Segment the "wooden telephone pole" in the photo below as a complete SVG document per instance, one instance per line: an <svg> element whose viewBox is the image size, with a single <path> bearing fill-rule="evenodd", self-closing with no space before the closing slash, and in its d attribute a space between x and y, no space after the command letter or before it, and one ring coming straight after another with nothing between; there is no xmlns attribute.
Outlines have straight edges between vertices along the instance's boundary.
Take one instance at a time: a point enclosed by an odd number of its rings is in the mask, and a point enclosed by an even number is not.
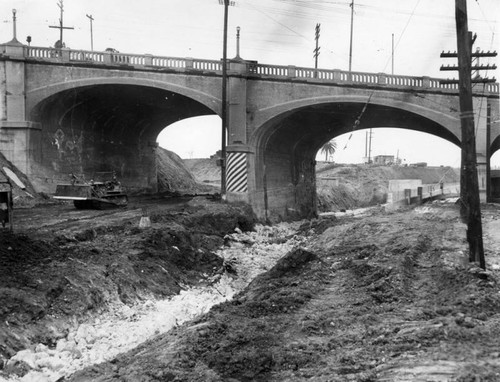
<svg viewBox="0 0 500 382"><path fill-rule="evenodd" d="M472 89L472 83L482 83L495 82L495 79L482 78L478 75L472 80L472 70L478 71L496 69L496 65L479 65L479 57L495 57L497 52L478 52L472 53L472 47L475 40L468 28L466 0L455 0L455 10L457 45L457 52L442 52L440 57L449 58L458 58L458 66L441 66L441 70L445 71L458 70L459 74L459 80L441 80L441 84L454 84L458 83L459 89L461 132L462 141L461 146L461 207L460 211L462 219L467 223L467 240L469 244L469 262L478 262L481 268L485 269L485 261L483 243L479 190L477 170L477 163L473 106ZM472 67L472 57L477 58L476 66Z"/></svg>
<svg viewBox="0 0 500 382"><path fill-rule="evenodd" d="M459 80L460 115L461 126L462 146L461 165L462 169L461 174L463 176L461 197L467 222L467 240L469 244L469 262L478 262L481 268L485 269L485 263L482 232L482 228L478 181L476 155L476 146L474 126L474 116L472 96L471 73L472 62L471 58L472 44L472 33L468 31L468 25L466 0L455 0L455 10L457 45Z"/></svg>
<svg viewBox="0 0 500 382"><path fill-rule="evenodd" d="M59 46L56 46L56 48L62 48L64 47L63 36L63 30L66 29L75 29L72 27L65 27L63 24L63 15L64 11L63 0L59 0L58 4L57 4L60 9L60 14L59 25L57 26L49 26L49 28L53 28L61 30L60 31Z"/></svg>
<svg viewBox="0 0 500 382"><path fill-rule="evenodd" d="M315 69L319 68L318 67L318 57L320 53L319 40L320 34L320 30L321 24L317 23L315 27L315 48L313 51L313 56L315 59ZM315 78L317 73L315 71Z"/></svg>

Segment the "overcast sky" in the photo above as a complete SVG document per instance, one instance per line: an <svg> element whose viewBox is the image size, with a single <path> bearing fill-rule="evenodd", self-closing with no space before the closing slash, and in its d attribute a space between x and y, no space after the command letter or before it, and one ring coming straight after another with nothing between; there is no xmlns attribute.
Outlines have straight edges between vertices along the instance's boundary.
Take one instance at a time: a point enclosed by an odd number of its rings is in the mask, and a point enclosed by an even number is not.
<svg viewBox="0 0 500 382"><path fill-rule="evenodd" d="M64 31L64 38L67 48L90 50L90 20L85 15L92 15L94 50L103 50L110 47L126 53L149 53L155 55L217 59L222 58L223 8L217 0L65 0L64 5L64 25L75 29ZM234 56L236 27L241 26L241 57L261 63L313 67L314 31L316 23L321 23L319 67L323 68L348 70L351 13L349 0L235 0L235 7L230 7L229 26L228 57ZM352 70L359 71L391 73L392 37L394 33L394 73L414 76L449 77L449 72L439 72L440 65L454 62L439 58L441 51L456 50L454 0L355 0ZM12 8L17 9L17 37L22 43L30 34L33 46L52 46L59 37L59 31L48 27L59 23L58 0L0 0L1 38L6 42L12 38ZM374 129L371 154L397 154L411 162L427 160L430 164L459 165L460 150L446 141L419 133L396 130ZM160 144L179 153L183 157L208 156L220 147L220 119L216 117L200 118L168 128L159 138ZM475 45L483 50L499 50L498 25L500 0L468 0L469 29L478 35ZM350 139L339 137L337 154L333 158L338 162L359 162L364 154L365 132L357 132ZM494 155L494 165L500 165L500 153ZM193 134L200 139L193 140Z"/></svg>

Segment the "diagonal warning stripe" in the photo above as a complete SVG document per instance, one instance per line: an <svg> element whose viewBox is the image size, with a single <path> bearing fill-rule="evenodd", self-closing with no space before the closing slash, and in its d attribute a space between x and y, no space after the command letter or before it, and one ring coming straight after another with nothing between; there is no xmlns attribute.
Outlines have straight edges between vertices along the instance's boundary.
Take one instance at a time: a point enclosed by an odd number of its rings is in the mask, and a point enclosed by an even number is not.
<svg viewBox="0 0 500 382"><path fill-rule="evenodd" d="M248 192L247 179L247 168L246 153L228 153L227 164L227 190L233 192Z"/></svg>

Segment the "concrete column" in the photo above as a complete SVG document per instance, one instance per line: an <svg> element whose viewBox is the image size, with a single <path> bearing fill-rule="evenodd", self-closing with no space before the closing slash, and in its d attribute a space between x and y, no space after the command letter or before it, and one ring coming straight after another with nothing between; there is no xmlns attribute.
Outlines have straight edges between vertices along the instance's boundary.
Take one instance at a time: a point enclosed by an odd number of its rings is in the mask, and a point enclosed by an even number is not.
<svg viewBox="0 0 500 382"><path fill-rule="evenodd" d="M476 129L476 158L478 178L478 183L480 196L480 200L482 203L486 202L487 196L487 187L489 183L487 180L487 174L489 171L489 164L490 158L488 157L489 147L487 128L487 107L488 101L486 97L473 97L474 118Z"/></svg>
<svg viewBox="0 0 500 382"><path fill-rule="evenodd" d="M430 77L426 76L423 76L422 79L422 87L425 88L430 88L431 83L430 82Z"/></svg>
<svg viewBox="0 0 500 382"><path fill-rule="evenodd" d="M113 62L112 57L112 53L108 52L104 52L103 55L103 62L106 64L112 64Z"/></svg>
<svg viewBox="0 0 500 382"><path fill-rule="evenodd" d="M250 203L249 194L249 183L253 183L249 178L249 162L254 158L253 151L249 146L237 144L239 145L233 145L227 146L226 176L227 188L226 197L229 202L243 202Z"/></svg>
<svg viewBox="0 0 500 382"><path fill-rule="evenodd" d="M192 70L194 67L193 58L186 58L185 61L185 66L186 70Z"/></svg>
<svg viewBox="0 0 500 382"><path fill-rule="evenodd" d="M229 63L228 86L228 145L246 145L247 141L246 121L247 99L247 80L246 76L247 72L247 64L243 61L232 61Z"/></svg>
<svg viewBox="0 0 500 382"><path fill-rule="evenodd" d="M423 199L423 187L417 187L417 194L418 198L416 199L418 199L417 204L421 204Z"/></svg>
<svg viewBox="0 0 500 382"><path fill-rule="evenodd" d="M379 73L378 76L378 84L381 85L386 85L387 83L387 75L384 73Z"/></svg>
<svg viewBox="0 0 500 382"><path fill-rule="evenodd" d="M334 69L333 72L333 78L335 82L340 82L341 80L341 71L337 69Z"/></svg>
<svg viewBox="0 0 500 382"><path fill-rule="evenodd" d="M287 77L290 78L295 78L296 76L296 67L291 65L288 66L288 70Z"/></svg>
<svg viewBox="0 0 500 382"><path fill-rule="evenodd" d="M227 188L226 197L229 202L249 202L248 160L249 155L252 155L253 151L247 144L246 112L247 108L247 85L248 63L240 59L234 59L229 62L228 75L228 128L226 154L226 184Z"/></svg>
<svg viewBox="0 0 500 382"><path fill-rule="evenodd" d="M409 205L411 204L411 189L404 189L404 193L406 204Z"/></svg>
<svg viewBox="0 0 500 382"><path fill-rule="evenodd" d="M63 48L60 52L61 52L61 57L62 61L67 62L71 61L70 60L70 50L68 49Z"/></svg>

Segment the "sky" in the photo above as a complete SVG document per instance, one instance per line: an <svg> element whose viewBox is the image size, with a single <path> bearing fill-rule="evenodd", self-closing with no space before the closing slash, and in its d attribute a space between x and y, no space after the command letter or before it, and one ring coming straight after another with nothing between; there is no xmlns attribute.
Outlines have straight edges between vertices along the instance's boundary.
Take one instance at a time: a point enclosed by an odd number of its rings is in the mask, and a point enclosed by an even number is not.
<svg viewBox="0 0 500 382"><path fill-rule="evenodd" d="M93 16L92 29L94 51L111 47L125 53L150 54L162 56L218 59L222 58L223 6L216 0L64 0L64 25L75 29L64 31L64 40L68 48L90 50L91 44L90 20L86 15ZM242 58L269 64L314 67L315 27L317 23L321 24L319 68L348 70L351 17L350 0L236 0L229 10L228 57L236 56L236 26L241 27L240 54ZM352 63L352 71L381 72L415 76L450 77L449 72L439 72L441 64L455 64L451 60L438 57L442 51L456 51L454 0L354 0ZM13 32L12 9L17 9L17 39L25 44L29 34L32 46L52 46L59 37L59 30L48 27L58 25L60 14L57 0L0 0L0 35L3 42L10 41ZM454 145L435 136L399 129L373 129L372 155L398 155L410 162L426 161L433 165L460 165L460 149ZM158 138L160 145L176 152L184 158L209 156L220 148L220 117L210 116L182 121L166 128ZM469 29L478 35L474 45L484 50L499 50L498 23L500 12L500 0L468 0ZM355 132L351 138L337 137L337 151L333 158L336 162L360 163L365 152L365 131ZM492 161L492 166L500 166L500 153L496 152ZM394 38L394 68L391 60L393 34Z"/></svg>

